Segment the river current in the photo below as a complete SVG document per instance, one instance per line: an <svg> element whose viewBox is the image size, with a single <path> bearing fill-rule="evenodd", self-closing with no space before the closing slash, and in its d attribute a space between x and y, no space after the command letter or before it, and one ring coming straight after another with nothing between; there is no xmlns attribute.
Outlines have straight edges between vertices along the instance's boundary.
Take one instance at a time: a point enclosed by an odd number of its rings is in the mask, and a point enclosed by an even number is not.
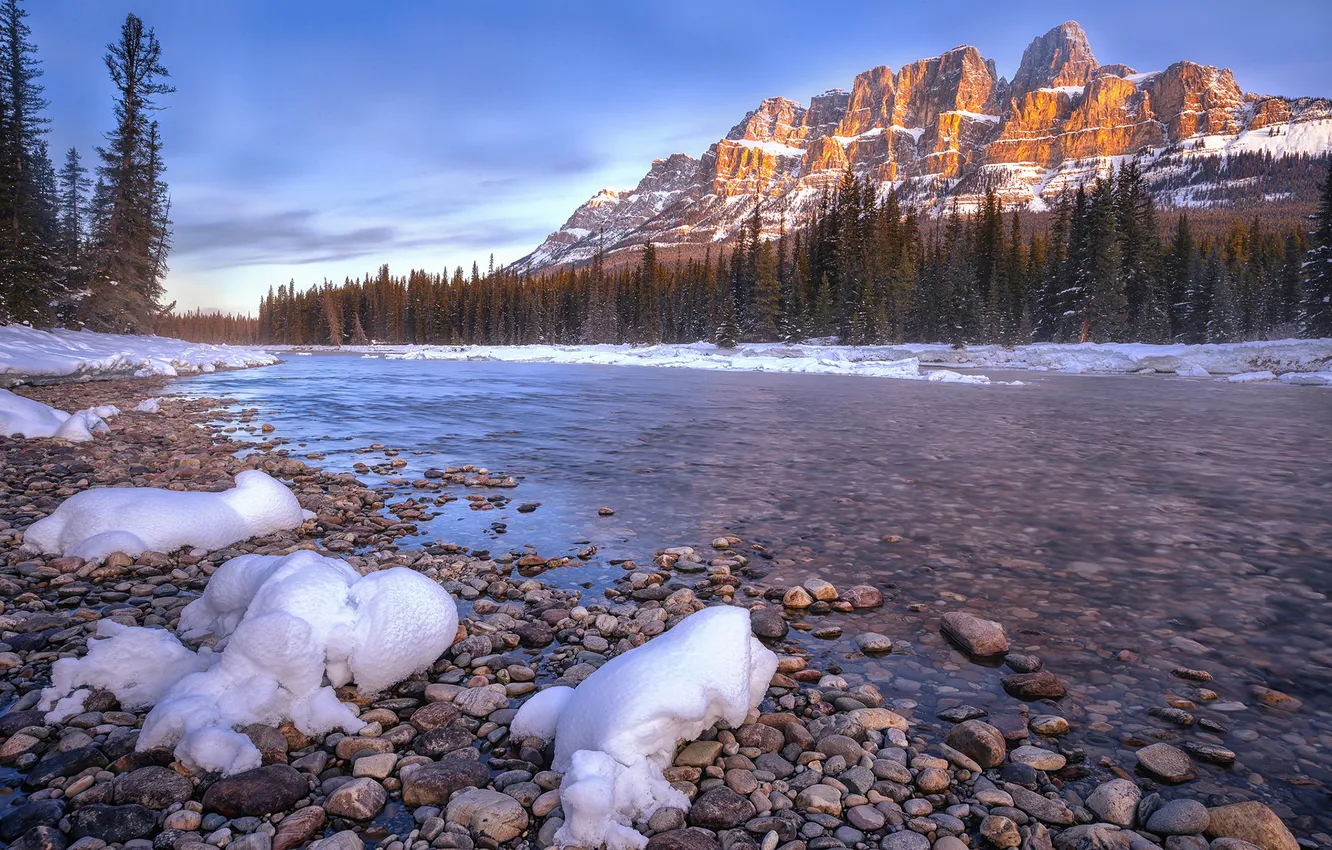
<svg viewBox="0 0 1332 850"><path fill-rule="evenodd" d="M661 548L690 544L703 552L718 535L733 535L758 552L765 583L783 586L818 575L840 586L872 583L886 592L881 610L804 617L810 626L841 625L844 636L829 641L794 632L821 666L877 685L890 700L931 724L936 711L963 703L1012 716L1021 705L1001 692L1001 670L973 664L939 637L938 617L948 610L968 610L1005 624L1016 650L1035 654L1070 687L1058 710L1074 723L1067 743L1082 750L1094 776L1111 763L1133 771L1132 749L1157 740L1216 743L1238 754L1231 768L1202 763L1188 796L1263 799L1305 833L1332 830L1332 392L1322 389L1155 376L1102 376L985 372L1023 387L810 375L479 362L400 361L318 353L270 367L182 379L172 391L235 398L239 408L257 407L291 454L342 472L364 463L358 477L403 501L428 469L468 463L519 477L508 505L480 512L453 501L402 545L444 541L493 552L529 549L550 557L598 547L588 564L545 572L542 581L594 590L624 573L610 561L629 557L645 564ZM1223 734L1179 725L1149 713L1173 704L1229 730ZM899 644L891 655L873 660L855 652L854 636L879 631ZM1200 700L1196 684L1171 674L1178 667L1208 670L1216 699ZM1294 699L1275 709L1257 700L1255 688L1278 689Z"/></svg>

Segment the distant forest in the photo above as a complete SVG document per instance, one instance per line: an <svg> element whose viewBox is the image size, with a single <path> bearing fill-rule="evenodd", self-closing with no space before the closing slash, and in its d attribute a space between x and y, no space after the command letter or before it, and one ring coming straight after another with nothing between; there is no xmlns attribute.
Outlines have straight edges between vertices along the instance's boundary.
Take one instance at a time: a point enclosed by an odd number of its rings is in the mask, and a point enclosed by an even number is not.
<svg viewBox="0 0 1332 850"><path fill-rule="evenodd" d="M759 239L760 204L733 244L700 257L663 262L655 245L645 246L635 263L612 266L602 251L583 267L559 269L535 276L494 268L440 274L416 270L394 277L386 265L361 279L310 287L280 286L263 298L257 318L196 313L164 318L161 331L198 340L232 343L354 345L381 343L455 344L616 343L787 341L835 336L852 345L921 342L1016 345L1031 342L1226 342L1296 336L1332 336L1332 172L1323 182L1313 225L1272 228L1260 212L1199 233L1189 211L1163 223L1143 176L1131 161L1115 173L1062 198L1041 230L1030 232L1018 210L1005 213L991 192L975 214L923 221L891 192L883 198L848 172L808 226L772 239Z"/></svg>
<svg viewBox="0 0 1332 850"><path fill-rule="evenodd" d="M158 96L171 92L155 32L133 14L127 16L117 39L108 45L104 59L114 90L111 114L112 123L96 153L95 181L90 175L77 148L68 149L57 172L47 147L49 119L43 114L48 104L43 95L41 65L20 0L0 0L0 324L23 323L41 327L60 325L123 333L150 332L164 311L162 280L170 247L170 205L158 122L152 119Z"/></svg>

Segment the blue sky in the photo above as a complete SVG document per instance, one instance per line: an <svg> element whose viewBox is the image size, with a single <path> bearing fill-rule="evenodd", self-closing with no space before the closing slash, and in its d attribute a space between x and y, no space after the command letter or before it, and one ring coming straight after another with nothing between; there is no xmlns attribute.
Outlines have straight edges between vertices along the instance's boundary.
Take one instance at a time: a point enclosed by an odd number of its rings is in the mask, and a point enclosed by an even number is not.
<svg viewBox="0 0 1332 850"><path fill-rule="evenodd" d="M783 95L807 104L809 96L832 87L849 88L854 74L878 64L900 65L964 43L974 44L1010 78L1029 40L1069 18L1082 23L1098 59L1153 71L1181 58L1230 67L1245 90L1288 95L1332 95L1332 65L1325 43L1332 30L1332 2L1282 2L1267 16L1248 2L1116 2L788 3L443 2L307 0L71 0L28 0L29 21L44 67L54 159L74 145L90 159L111 119L111 91L101 56L129 10L156 28L177 93L163 99L162 125L176 233L167 293L182 306L251 311L266 288L294 278L301 286L373 270L379 264L436 269L514 260L529 251L600 187L632 187L654 159L680 150L698 156L765 96Z"/></svg>

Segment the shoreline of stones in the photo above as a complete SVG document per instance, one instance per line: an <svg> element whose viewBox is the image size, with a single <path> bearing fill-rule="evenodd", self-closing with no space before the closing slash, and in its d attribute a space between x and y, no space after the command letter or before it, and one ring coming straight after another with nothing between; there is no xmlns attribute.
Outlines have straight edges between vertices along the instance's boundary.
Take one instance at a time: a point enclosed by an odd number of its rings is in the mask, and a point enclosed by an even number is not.
<svg viewBox="0 0 1332 850"><path fill-rule="evenodd" d="M1162 742L1137 752L1142 779L1105 764L1106 778L1083 798L1069 784L1091 773L1079 748L1060 743L1070 725L1057 709L1064 685L1034 658L1009 652L1001 626L958 611L944 615L944 636L973 657L1006 659L1005 690L1028 711L1020 730L965 704L938 713L953 725L941 736L906 709L892 710L874 686L815 669L788 630L812 629L791 615L878 608L883 595L870 585L839 590L818 578L788 589L756 584L738 538L717 538L709 556L687 546L657 552L650 567L623 562L624 573L599 600L545 585L532 576L568 561L518 553L481 557L441 543L398 552L395 542L418 531L410 519L384 517L386 494L275 452L280 442L238 443L212 421L262 433L256 410L218 413L225 400L164 397L162 414L126 413L112 420L112 434L88 445L0 438L0 700L13 703L0 718L0 767L14 770L12 796L0 798L0 839L16 850L295 850L356 850L368 844L387 850L545 848L561 823L558 775L549 770L551 749L507 736L517 703L544 684L578 684L609 658L639 645L709 603L749 606L755 633L779 654L780 665L761 706L738 729L714 729L679 749L665 776L694 802L689 812L663 809L639 826L652 850L981 850L1298 850L1323 840L1296 840L1270 808L1257 800L1210 807L1184 797L1165 800L1154 784L1192 779L1191 754ZM241 553L285 554L301 547L340 553L360 571L407 565L442 583L464 608L459 640L427 671L372 699L342 688L368 725L361 735L308 738L288 724L243 729L263 754L264 767L228 778L192 775L166 750L133 751L144 712L124 712L109 692L94 691L84 713L50 726L34 707L55 659L82 653L99 620L170 628L219 564ZM222 550L113 556L97 566L71 558L19 556L20 530L90 485L223 489L244 468L261 468L285 481L317 518L296 531L247 541ZM165 382L137 380L35 388L24 392L66 410L111 402L128 411ZM892 651L892 639L869 632L854 641L867 656ZM438 486L477 484L481 471L441 472ZM1223 762L1228 751L1216 746L1192 755Z"/></svg>

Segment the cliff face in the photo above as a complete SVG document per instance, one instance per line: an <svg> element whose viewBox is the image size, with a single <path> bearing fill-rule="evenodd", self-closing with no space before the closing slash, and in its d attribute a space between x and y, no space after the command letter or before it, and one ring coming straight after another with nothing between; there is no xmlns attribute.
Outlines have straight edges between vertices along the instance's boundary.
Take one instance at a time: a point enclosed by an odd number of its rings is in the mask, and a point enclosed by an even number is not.
<svg viewBox="0 0 1332 850"><path fill-rule="evenodd" d="M968 45L893 70L882 65L855 76L850 91L833 90L812 98L808 107L782 97L766 99L698 158L679 153L657 161L634 190L598 192L518 266L533 270L590 259L600 245L612 252L652 242L701 245L728 239L752 213L756 197L763 200L765 231L800 224L812 215L821 193L837 185L847 168L883 193L894 187L903 201L931 212L974 205L987 189L994 189L1005 203L1043 210L1058 194L1136 157L1163 201L1178 200L1177 183L1198 158L1251 153L1320 155L1332 152L1332 103L1322 99L1292 99L1243 93L1228 70L1181 61L1159 72L1140 73L1122 64L1099 65L1080 26L1070 21L1031 41L1011 82L997 76L995 63Z"/></svg>

